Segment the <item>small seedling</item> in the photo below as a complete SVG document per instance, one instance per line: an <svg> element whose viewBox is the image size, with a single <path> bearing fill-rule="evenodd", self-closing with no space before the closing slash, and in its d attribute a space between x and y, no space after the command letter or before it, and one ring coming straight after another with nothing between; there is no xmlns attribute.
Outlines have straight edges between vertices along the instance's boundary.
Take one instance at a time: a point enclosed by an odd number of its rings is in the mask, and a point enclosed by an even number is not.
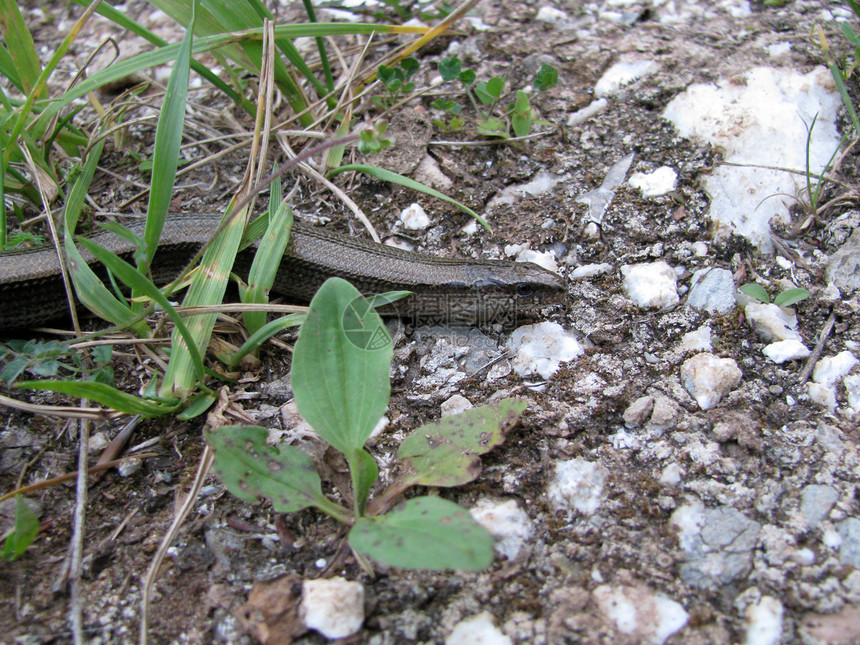
<svg viewBox="0 0 860 645"><path fill-rule="evenodd" d="M92 355L95 367L88 369L81 368L81 355L66 342L32 339L30 340L11 340L5 343L0 343L0 360L7 361L0 372L0 380L11 385L23 372L38 377L55 377L62 371L80 375L80 380L109 384L113 384L113 369L108 365L111 359L112 345L100 345L92 348Z"/></svg>
<svg viewBox="0 0 860 645"><path fill-rule="evenodd" d="M369 492L379 476L376 461L363 447L387 408L390 394L389 372L393 351L390 335L375 310L350 283L338 278L329 279L321 288L312 301L293 353L292 384L298 411L320 437L345 456L352 478L352 502L345 506L325 496L315 463L300 448L290 445L268 446L266 428L251 426L224 426L207 432L206 439L215 451L215 470L230 492L248 502L268 499L277 512L295 512L311 506L350 526L348 542L361 561L363 555L393 566L415 569L482 569L492 562L493 539L463 508L438 496L417 496L390 508L411 486L452 487L473 481L482 470L479 457L503 441L505 433L517 423L527 404L519 399L505 399L417 428L403 441L398 452L400 471L393 484L372 500Z"/></svg>
<svg viewBox="0 0 860 645"><path fill-rule="evenodd" d="M479 116L475 123L478 133L487 136L509 138L512 129L515 136L526 136L531 132L532 126L538 123L548 125L545 121L539 121L537 113L531 105L527 93L518 89L514 94L513 101L504 109L500 109L507 80L503 77L493 77L485 81L476 82L478 78L472 69L463 70L461 62L456 56L440 60L438 69L444 81L457 81L462 85L467 96ZM443 112L448 120L436 119L433 123L444 130L455 131L461 129L466 124L461 115L463 105L451 99L438 98L431 103L432 107ZM539 93L557 85L558 71L553 67L545 63L538 72L533 82L534 87Z"/></svg>
<svg viewBox="0 0 860 645"><path fill-rule="evenodd" d="M419 70L419 64L415 59L406 58L395 67L380 65L377 71L378 78L385 88L387 94L383 96L375 96L371 99L377 107L384 110L389 108L401 98L410 94L415 91L415 85L408 80Z"/></svg>
<svg viewBox="0 0 860 645"><path fill-rule="evenodd" d="M26 503L22 495L16 495L15 500L15 513L13 530L7 537L0 557L8 561L13 561L20 557L37 537L40 525L38 518Z"/></svg>
<svg viewBox="0 0 860 645"><path fill-rule="evenodd" d="M808 290L800 288L793 288L782 292L773 299L773 304L782 307L789 307L808 298L810 294ZM767 304L771 302L768 292L760 285L753 283L747 283L738 288L740 291L762 303Z"/></svg>

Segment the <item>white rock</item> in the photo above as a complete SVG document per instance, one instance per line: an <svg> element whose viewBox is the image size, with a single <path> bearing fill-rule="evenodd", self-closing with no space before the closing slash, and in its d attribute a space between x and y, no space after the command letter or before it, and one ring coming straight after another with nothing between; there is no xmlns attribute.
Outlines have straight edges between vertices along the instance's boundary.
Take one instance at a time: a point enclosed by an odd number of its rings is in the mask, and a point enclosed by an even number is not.
<svg viewBox="0 0 860 645"><path fill-rule="evenodd" d="M858 364L858 361L851 352L845 350L834 356L821 358L816 364L812 375L813 381L829 386L832 386L842 379Z"/></svg>
<svg viewBox="0 0 860 645"><path fill-rule="evenodd" d="M530 181L520 184L509 186L501 191L491 199L487 205L487 211L491 210L499 205L506 204L513 204L518 196L536 196L551 190L562 178L545 171L540 171Z"/></svg>
<svg viewBox="0 0 860 645"><path fill-rule="evenodd" d="M493 616L488 612L483 612L472 617L459 622L445 640L445 645L512 645L512 640L495 626Z"/></svg>
<svg viewBox="0 0 860 645"><path fill-rule="evenodd" d="M516 353L511 365L520 376L538 373L545 379L550 378L558 369L562 362L571 360L581 355L584 351L574 336L564 330L557 322L543 322L538 324L522 326L514 331L507 343L507 348Z"/></svg>
<svg viewBox="0 0 860 645"><path fill-rule="evenodd" d="M856 412L860 412L860 375L856 374L847 375L843 380L843 384L846 390L848 401L848 406Z"/></svg>
<svg viewBox="0 0 860 645"><path fill-rule="evenodd" d="M677 185L677 173L671 168L667 166L663 166L650 173L634 173L629 180L630 185L640 190L643 196L647 198L661 196L674 190Z"/></svg>
<svg viewBox="0 0 860 645"><path fill-rule="evenodd" d="M414 172L415 180L442 191L449 190L453 185L452 180L446 175L442 171L435 159L429 155L425 155Z"/></svg>
<svg viewBox="0 0 860 645"><path fill-rule="evenodd" d="M679 297L677 291L677 274L666 262L660 261L659 262L621 266L621 272L624 277L623 286L628 297L637 305L644 308L662 308L679 303Z"/></svg>
<svg viewBox="0 0 860 645"><path fill-rule="evenodd" d="M789 196L798 195L805 187L805 176L761 167L776 166L794 169L806 169L808 126L813 116L818 115L809 148L811 172L820 173L841 141L834 122L841 103L828 70L820 66L805 75L793 70L760 67L748 71L740 80L736 77L692 86L669 103L663 115L675 125L681 136L708 143L724 152L724 160L741 166L720 165L703 180L711 199L710 216L725 232L734 232L748 238L766 252L772 251L769 221L775 217L788 222L788 208L796 201Z"/></svg>
<svg viewBox="0 0 860 645"><path fill-rule="evenodd" d="M426 212L420 204L413 203L401 212L399 218L407 230L424 230L432 223Z"/></svg>
<svg viewBox="0 0 860 645"><path fill-rule="evenodd" d="M771 303L766 304L757 302L753 302L746 305L745 312L747 319L761 338L766 341L774 341L793 340L802 341L802 337L796 330L798 323L795 313Z"/></svg>
<svg viewBox="0 0 860 645"><path fill-rule="evenodd" d="M776 645L782 642L782 626L784 610L779 600L770 596L763 596L759 602L747 608L746 615L748 623L746 645Z"/></svg>
<svg viewBox="0 0 860 645"><path fill-rule="evenodd" d="M103 431L99 431L89 436L87 447L88 452L102 452L109 442Z"/></svg>
<svg viewBox="0 0 860 645"><path fill-rule="evenodd" d="M473 404L467 399L459 394L455 394L441 404L441 416L444 417L456 415L473 408Z"/></svg>
<svg viewBox="0 0 860 645"><path fill-rule="evenodd" d="M683 471L679 465L675 463L671 463L665 467L662 472L659 479L660 483L669 486L675 486L680 482L683 475Z"/></svg>
<svg viewBox="0 0 860 645"><path fill-rule="evenodd" d="M558 266L555 255L551 252L543 252L527 249L520 252L517 256L516 262L531 262L557 274L558 272Z"/></svg>
<svg viewBox="0 0 860 645"><path fill-rule="evenodd" d="M659 70L659 66L654 60L637 60L639 61L620 62L611 66L596 83L594 92L597 97L611 96L617 93L624 87Z"/></svg>
<svg viewBox="0 0 860 645"><path fill-rule="evenodd" d="M568 118L567 125L572 127L581 123L604 110L608 104L608 100L604 98L600 98L593 101L587 106L570 114Z"/></svg>
<svg viewBox="0 0 860 645"><path fill-rule="evenodd" d="M317 631L327 638L332 639L345 638L358 632L364 620L364 589L360 583L346 580L340 576L327 579L304 580L302 586L303 590L300 611L306 626Z"/></svg>
<svg viewBox="0 0 860 645"><path fill-rule="evenodd" d="M540 8L535 17L535 20L551 24L556 24L565 22L569 20L568 16L565 12L550 6L545 5Z"/></svg>
<svg viewBox="0 0 860 645"><path fill-rule="evenodd" d="M682 338L680 346L681 350L685 352L711 351L713 347L712 340L712 331L709 325L703 325L703 326L691 332L686 333Z"/></svg>
<svg viewBox="0 0 860 645"><path fill-rule="evenodd" d="M684 362L681 368L681 376L684 386L693 397L701 409L707 410L716 406L724 395L736 387L741 381L742 373L734 360L729 358L722 359L710 353L702 353L694 356Z"/></svg>
<svg viewBox="0 0 860 645"><path fill-rule="evenodd" d="M779 364L792 360L804 359L810 356L811 352L805 345L799 341L793 339L791 340L778 341L768 345L763 349L763 353L772 361Z"/></svg>
<svg viewBox="0 0 860 645"><path fill-rule="evenodd" d="M613 622L619 631L635 638L636 642L648 643L652 645L662 645L670 636L684 627L687 623L689 616L681 605L662 594L651 592L647 587L638 587L601 585L594 590L593 595L598 606L602 613Z"/></svg>
<svg viewBox="0 0 860 645"><path fill-rule="evenodd" d="M849 406L855 409L858 402L858 394L853 391L857 379L853 378L849 380L845 378L853 368L857 365L858 361L851 352L845 350L834 356L822 358L817 362L812 375L812 382L807 384L807 390L813 401L831 410L837 408L836 391L837 385L842 381L852 385L852 390L849 390Z"/></svg>
<svg viewBox="0 0 860 645"><path fill-rule="evenodd" d="M556 472L553 480L549 485L547 494L550 501L557 509L574 509L585 515L592 515L598 510L604 496L604 487L609 474L609 470L599 463L577 458L572 460L559 462L556 466Z"/></svg>
<svg viewBox="0 0 860 645"><path fill-rule="evenodd" d="M574 270L569 273L569 279L579 279L595 277L595 276L607 273L613 269L612 265L607 263L602 263L600 264L593 264L583 265L574 269Z"/></svg>
<svg viewBox="0 0 860 645"><path fill-rule="evenodd" d="M510 560L514 560L527 540L531 538L534 532L533 523L529 517L519 506L515 500L501 502L485 498L480 500L470 511L471 516L496 539L495 548L496 552Z"/></svg>

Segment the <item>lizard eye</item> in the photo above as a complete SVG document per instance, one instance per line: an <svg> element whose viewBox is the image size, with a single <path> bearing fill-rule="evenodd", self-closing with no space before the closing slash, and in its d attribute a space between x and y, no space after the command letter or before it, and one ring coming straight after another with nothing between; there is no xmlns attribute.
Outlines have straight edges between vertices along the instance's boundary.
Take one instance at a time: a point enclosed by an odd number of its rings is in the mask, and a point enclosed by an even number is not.
<svg viewBox="0 0 860 645"><path fill-rule="evenodd" d="M519 283L516 288L517 295L521 297L527 297L531 296L535 292L531 284L525 283Z"/></svg>

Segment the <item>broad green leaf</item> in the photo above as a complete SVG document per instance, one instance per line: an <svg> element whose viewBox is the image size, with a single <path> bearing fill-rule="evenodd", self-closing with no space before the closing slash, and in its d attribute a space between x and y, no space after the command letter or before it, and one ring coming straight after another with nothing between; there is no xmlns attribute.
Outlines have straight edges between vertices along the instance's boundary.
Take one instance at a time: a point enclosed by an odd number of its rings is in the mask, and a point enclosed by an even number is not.
<svg viewBox="0 0 860 645"><path fill-rule="evenodd" d="M770 302L770 298L766 290L760 285L753 283L749 283L741 286L739 290L749 296L761 302L766 304Z"/></svg>
<svg viewBox="0 0 860 645"><path fill-rule="evenodd" d="M291 376L292 387L299 412L320 437L347 456L362 447L387 407L390 393L389 370L393 352L390 336L379 315L352 285L339 278L329 278L313 298L294 349Z"/></svg>
<svg viewBox="0 0 860 645"><path fill-rule="evenodd" d="M402 507L381 516L358 518L348 537L349 544L358 552L390 565L408 569L455 569L478 570L488 567L493 558L493 539L471 516L468 511L453 503L438 497L421 497L408 500Z"/></svg>
<svg viewBox="0 0 860 645"><path fill-rule="evenodd" d="M362 172L381 180L397 184L432 196L452 204L472 216L489 231L490 228L484 219L473 210L460 202L438 191L407 177L379 167L363 164L348 164L328 172L329 177L345 171L355 171Z"/></svg>
<svg viewBox="0 0 860 645"><path fill-rule="evenodd" d="M37 537L40 525L38 518L26 503L23 495L15 495L15 512L13 532L7 536L2 555L3 559L10 561L15 560L25 553L27 549Z"/></svg>
<svg viewBox="0 0 860 645"><path fill-rule="evenodd" d="M318 507L323 510L335 505L324 497L321 490L321 482L311 459L298 448L289 445L271 446L266 444L268 432L264 427L254 426L226 425L216 429L208 429L205 434L206 440L215 451L215 472L232 494L247 502L257 502L261 497L271 501L275 510L279 512L293 512L312 506Z"/></svg>
<svg viewBox="0 0 860 645"><path fill-rule="evenodd" d="M438 64L438 70L441 76L444 81L450 81L458 78L461 70L461 62L459 58L453 57L448 57L440 60Z"/></svg>
<svg viewBox="0 0 860 645"><path fill-rule="evenodd" d="M184 410L177 415L177 419L184 420L193 419L207 411L218 399L217 395L211 392L201 392L194 396Z"/></svg>
<svg viewBox="0 0 860 645"><path fill-rule="evenodd" d="M406 58L400 62L400 66L404 71L406 80L412 76L419 70L420 66L417 60L413 58Z"/></svg>
<svg viewBox="0 0 860 645"><path fill-rule="evenodd" d="M467 69L462 71L459 75L459 79L464 86L469 86L474 83L477 77L475 72L471 69Z"/></svg>
<svg viewBox="0 0 860 645"><path fill-rule="evenodd" d="M18 383L16 387L26 389L48 390L80 398L89 398L107 407L127 414L140 415L146 417L159 417L176 411L180 404L177 400L164 403L142 399L118 390L111 386L102 383L83 381L44 381L26 381Z"/></svg>
<svg viewBox="0 0 860 645"><path fill-rule="evenodd" d="M474 89L475 94L481 103L488 106L493 104L497 98L488 91L487 86L487 82L484 81L477 83Z"/></svg>
<svg viewBox="0 0 860 645"><path fill-rule="evenodd" d="M775 298L773 303L781 307L789 307L808 298L810 294L808 290L800 288L792 288L781 293Z"/></svg>
<svg viewBox="0 0 860 645"><path fill-rule="evenodd" d="M480 120L476 123L476 129L478 133L487 136L497 136L507 138L508 136L508 129L504 120L496 117L491 117L486 119Z"/></svg>
<svg viewBox="0 0 860 645"><path fill-rule="evenodd" d="M461 485L473 481L481 472L480 456L503 442L505 434L516 425L527 406L526 402L518 399L508 398L488 405L468 410L460 414L442 418L436 422L421 427L411 432L400 445L398 457L412 474L406 476L410 482L429 486L448 487Z"/></svg>
<svg viewBox="0 0 860 645"><path fill-rule="evenodd" d="M558 70L549 64L544 63L538 72L535 78L534 85L535 89L541 92L556 86L558 81Z"/></svg>

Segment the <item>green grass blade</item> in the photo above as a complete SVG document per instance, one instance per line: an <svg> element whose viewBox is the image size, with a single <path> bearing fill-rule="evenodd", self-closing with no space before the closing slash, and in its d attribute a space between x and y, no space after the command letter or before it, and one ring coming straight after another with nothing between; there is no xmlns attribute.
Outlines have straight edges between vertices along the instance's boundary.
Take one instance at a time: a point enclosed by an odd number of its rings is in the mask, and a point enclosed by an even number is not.
<svg viewBox="0 0 860 645"><path fill-rule="evenodd" d="M47 80L56 68L62 58L68 50L75 39L98 5L101 0L94 0L69 31L40 74L27 96L9 136L9 143L3 153L4 160L7 164L17 147L17 140L23 131L37 99L43 92L47 84ZM32 136L40 137L39 131L31 131ZM41 124L48 123L50 119L38 122ZM57 108L54 113L62 108Z"/></svg>
<svg viewBox="0 0 860 645"><path fill-rule="evenodd" d="M144 275L134 267L117 256L102 248L92 241L81 237L81 243L116 276L135 291L145 295L158 304L166 311L173 321L176 327L174 334L174 350L176 346L176 336L181 336L184 340L193 359L188 371L196 378L201 378L203 374L203 365L201 353L182 318L161 291Z"/></svg>
<svg viewBox="0 0 860 645"><path fill-rule="evenodd" d="M179 402L172 402L164 403L142 399L119 390L112 386L97 382L89 381L62 381L44 380L42 381L28 381L17 383L15 387L25 389L48 390L79 398L87 398L107 407L131 415L139 415L149 418L163 416L179 409Z"/></svg>
<svg viewBox="0 0 860 645"><path fill-rule="evenodd" d="M854 108L853 103L845 87L841 71L835 63L830 63L828 66L841 97L844 105L854 127L855 133L860 137L860 122Z"/></svg>
<svg viewBox="0 0 860 645"><path fill-rule="evenodd" d="M139 36L149 42L160 47L169 44L164 40L117 9L104 2L95 11L119 26ZM253 114L254 109L251 103L242 95L236 91L223 81L206 66L195 60L191 60L191 68L198 74L243 107L248 113ZM77 5L86 6L88 0L71 0Z"/></svg>
<svg viewBox="0 0 860 645"><path fill-rule="evenodd" d="M0 76L4 77L17 89L23 94L27 94L23 84L14 61L5 47L0 46ZM7 101L3 101L7 109L11 108Z"/></svg>
<svg viewBox="0 0 860 645"><path fill-rule="evenodd" d="M204 306L222 303L234 261L242 238L247 213L241 211L227 223L206 248L198 270L193 277L183 302L187 306ZM197 385L202 371L200 356L204 353L209 342L216 318L215 314L197 315L187 321L187 334L182 332L179 323L174 331L172 345L173 349L165 378L160 390L162 396L177 396L181 399L186 399Z"/></svg>
<svg viewBox="0 0 860 645"><path fill-rule="evenodd" d="M305 314L295 313L274 320L264 325L247 339L234 355L225 361L231 370L235 368L244 357L250 353L255 351L267 340L276 334L288 328L301 325L305 319Z"/></svg>
<svg viewBox="0 0 860 645"><path fill-rule="evenodd" d="M9 57L13 62L21 88L24 94L31 92L36 86L40 75L42 71L35 44L18 7L18 3L14 0L0 0L0 29L8 51Z"/></svg>
<svg viewBox="0 0 860 645"><path fill-rule="evenodd" d="M286 203L282 203L269 218L269 225L265 234L261 240L250 269L248 279L248 287L242 298L242 302L264 304L268 302L268 294L276 278L280 264L288 243L293 221L293 215ZM247 312L242 316L249 333L253 334L261 328L266 322L266 312Z"/></svg>
<svg viewBox="0 0 860 645"><path fill-rule="evenodd" d="M162 108L159 115L154 144L150 196L147 209L145 234L144 232L146 261L142 268L146 273L155 254L165 219L172 199L181 146L187 101L192 42L197 0L193 0L190 20L167 86Z"/></svg>
<svg viewBox="0 0 860 645"><path fill-rule="evenodd" d="M432 196L452 204L472 216L483 226L488 230L492 230L483 218L473 210L460 202L426 185L388 170L379 167L363 164L349 164L335 169L329 172L327 176L332 176L341 172L350 171L362 172L378 179L403 186Z"/></svg>
<svg viewBox="0 0 860 645"><path fill-rule="evenodd" d="M80 302L99 317L121 326L133 325L137 317L134 311L124 302L117 299L88 265L74 243L74 235L82 207L104 147L105 140L101 139L91 149L81 172L72 187L66 199L64 214L64 247L68 262L70 275ZM133 328L138 335L145 337L150 331L144 323L138 323Z"/></svg>

